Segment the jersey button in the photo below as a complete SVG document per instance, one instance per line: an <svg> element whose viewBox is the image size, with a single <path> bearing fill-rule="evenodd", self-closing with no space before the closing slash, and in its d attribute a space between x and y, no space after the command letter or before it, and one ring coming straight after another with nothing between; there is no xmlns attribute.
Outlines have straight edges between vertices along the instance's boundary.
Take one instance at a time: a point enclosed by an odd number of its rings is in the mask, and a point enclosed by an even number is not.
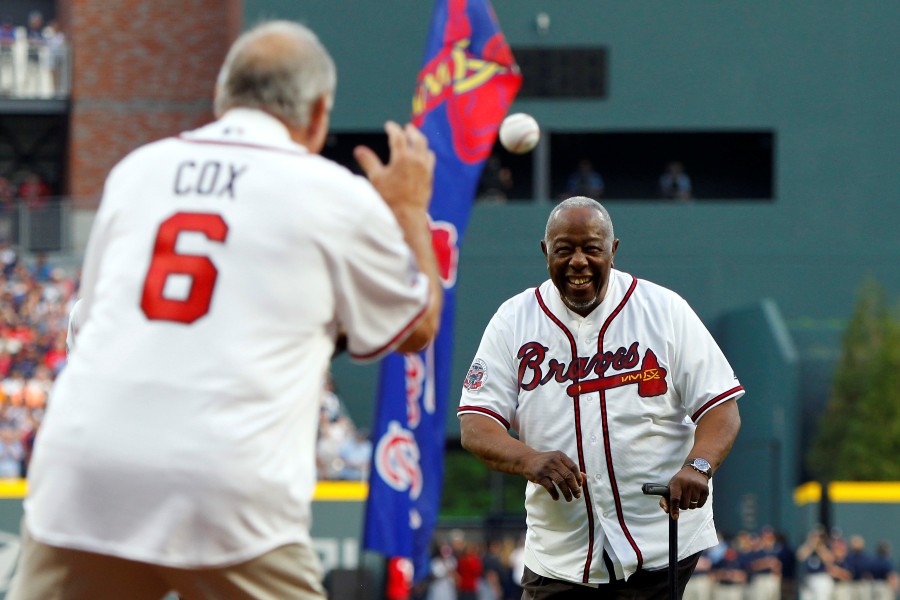
<svg viewBox="0 0 900 600"><path fill-rule="evenodd" d="M596 444L597 442L597 437L594 433L590 436L590 440L592 444Z"/></svg>

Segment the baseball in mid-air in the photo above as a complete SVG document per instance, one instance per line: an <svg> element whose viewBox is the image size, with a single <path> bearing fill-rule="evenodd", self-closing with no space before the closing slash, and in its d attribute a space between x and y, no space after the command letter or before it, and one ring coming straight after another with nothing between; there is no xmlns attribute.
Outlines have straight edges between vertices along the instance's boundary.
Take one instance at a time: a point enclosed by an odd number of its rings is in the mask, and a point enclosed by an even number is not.
<svg viewBox="0 0 900 600"><path fill-rule="evenodd" d="M525 113L515 113L506 117L501 124L499 132L500 141L504 148L510 152L517 154L524 154L534 149L540 138L540 128L536 120L531 116Z"/></svg>

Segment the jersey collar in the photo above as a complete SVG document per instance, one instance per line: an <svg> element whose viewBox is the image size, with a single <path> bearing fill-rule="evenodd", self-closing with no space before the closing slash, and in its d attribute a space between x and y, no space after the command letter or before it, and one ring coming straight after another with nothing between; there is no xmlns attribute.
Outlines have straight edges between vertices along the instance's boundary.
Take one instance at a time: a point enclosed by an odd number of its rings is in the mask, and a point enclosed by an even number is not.
<svg viewBox="0 0 900 600"><path fill-rule="evenodd" d="M309 152L305 147L293 141L287 128L283 123L273 116L261 110L250 108L239 107L230 109L218 120L199 129L181 135L187 139L206 140L265 146L296 151Z"/></svg>
<svg viewBox="0 0 900 600"><path fill-rule="evenodd" d="M570 309L563 301L559 291L550 279L546 280L541 286L540 290L541 294L551 311L559 318L567 323L586 321L605 320L609 315L619 304L631 281L632 276L611 268L607 290L604 298L587 316L583 317Z"/></svg>

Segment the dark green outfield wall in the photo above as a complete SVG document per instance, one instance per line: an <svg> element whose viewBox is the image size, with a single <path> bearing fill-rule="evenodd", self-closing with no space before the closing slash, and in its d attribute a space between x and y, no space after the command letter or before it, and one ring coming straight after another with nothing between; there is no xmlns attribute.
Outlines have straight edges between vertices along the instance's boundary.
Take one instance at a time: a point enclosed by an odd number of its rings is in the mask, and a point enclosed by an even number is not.
<svg viewBox="0 0 900 600"><path fill-rule="evenodd" d="M672 2L493 0L495 11L512 46L606 45L609 50L609 98L593 101L517 101L512 110L532 113L548 132L771 130L775 137L775 197L771 202L707 201L674 206L660 202L607 201L621 241L616 266L679 291L717 334L729 315L765 301L776 305L799 356L791 369L797 378L803 423L787 423L788 434L806 444L825 399L843 327L853 308L857 288L868 275L879 278L894 299L900 295L900 63L900 2L811 0L786 3L773 0L711 2L695 0ZM432 5L422 0L298 2L294 0L245 0L247 23L262 16L296 18L315 28L336 58L340 77L332 128L338 131L377 130L386 118L406 119ZM476 207L463 243L458 286L457 350L452 370L460 383L486 323L501 300L545 278L538 242L550 204L516 203ZM340 359L335 368L339 389L358 422L369 422L376 368L351 366ZM547 12L552 23L547 35L539 36L533 23L537 12ZM763 402L764 388L750 389L743 403ZM456 418L448 418L448 431L455 436Z"/></svg>

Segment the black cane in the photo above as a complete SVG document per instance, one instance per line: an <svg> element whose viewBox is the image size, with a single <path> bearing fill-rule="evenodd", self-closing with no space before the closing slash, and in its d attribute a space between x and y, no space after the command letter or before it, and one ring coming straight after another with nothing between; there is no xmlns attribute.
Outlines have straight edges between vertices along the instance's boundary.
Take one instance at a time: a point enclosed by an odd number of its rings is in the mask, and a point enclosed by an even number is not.
<svg viewBox="0 0 900 600"><path fill-rule="evenodd" d="M668 571L669 593L669 600L678 600L678 577L677 573L678 563L678 543L677 520L668 515L669 527L669 567ZM646 483L642 485L642 490L645 495L663 496L669 502L669 489L667 485L656 483Z"/></svg>

